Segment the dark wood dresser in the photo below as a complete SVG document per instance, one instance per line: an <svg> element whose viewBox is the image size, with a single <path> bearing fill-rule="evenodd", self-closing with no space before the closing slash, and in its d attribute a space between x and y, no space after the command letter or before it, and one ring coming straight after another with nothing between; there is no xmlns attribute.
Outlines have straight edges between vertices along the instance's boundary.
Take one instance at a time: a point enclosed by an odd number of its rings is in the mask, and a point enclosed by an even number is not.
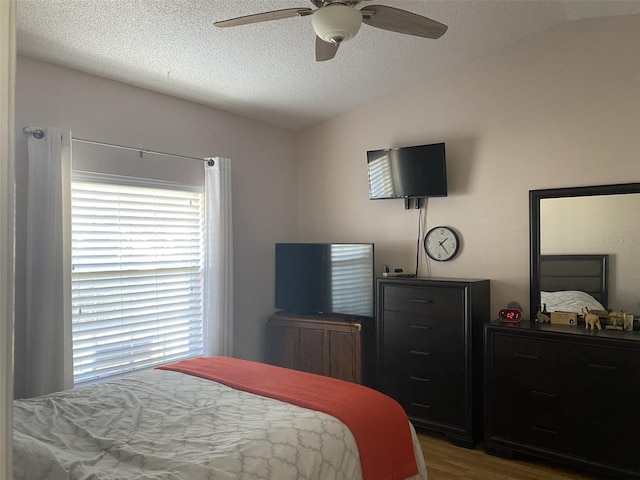
<svg viewBox="0 0 640 480"><path fill-rule="evenodd" d="M312 316L278 313L268 318L266 326L266 362L274 365L332 377L356 383L363 383L362 353L363 349L362 323L358 321L349 321L342 318L325 316Z"/></svg>
<svg viewBox="0 0 640 480"><path fill-rule="evenodd" d="M477 280L391 277L377 279L376 329L378 352L378 389L394 398L404 407L410 419L415 426L443 432L453 444L471 448L481 435L482 407L482 325L489 320L489 305L490 289L489 280Z"/></svg>
<svg viewBox="0 0 640 480"><path fill-rule="evenodd" d="M612 477L640 479L640 332L599 331L585 330L583 326L536 324L524 321L514 326L495 321L485 327L485 375L486 409L484 446L485 452L508 457L515 451L586 468Z"/></svg>

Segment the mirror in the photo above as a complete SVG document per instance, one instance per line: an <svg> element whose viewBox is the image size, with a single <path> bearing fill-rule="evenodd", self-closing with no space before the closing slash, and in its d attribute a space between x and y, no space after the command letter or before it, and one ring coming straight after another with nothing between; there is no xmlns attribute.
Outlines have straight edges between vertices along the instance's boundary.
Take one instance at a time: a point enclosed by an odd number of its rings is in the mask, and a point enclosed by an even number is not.
<svg viewBox="0 0 640 480"><path fill-rule="evenodd" d="M608 255L608 308L640 315L640 247L640 183L621 184L538 190L530 190L530 318L534 320L541 302L540 281L540 255Z"/></svg>

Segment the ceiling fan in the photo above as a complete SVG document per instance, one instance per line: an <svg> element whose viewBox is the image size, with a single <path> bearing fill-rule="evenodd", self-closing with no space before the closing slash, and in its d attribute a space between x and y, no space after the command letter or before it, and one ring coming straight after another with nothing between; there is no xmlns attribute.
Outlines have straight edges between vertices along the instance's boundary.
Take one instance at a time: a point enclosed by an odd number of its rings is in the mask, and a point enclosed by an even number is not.
<svg viewBox="0 0 640 480"><path fill-rule="evenodd" d="M341 43L355 36L363 22L370 26L400 33L434 39L441 37L447 30L447 26L429 18L411 12L396 8L382 5L374 5L366 6L360 9L354 8L363 0L310 0L316 9L302 7L277 10L244 16L215 22L215 26L223 28L301 16L311 16L311 22L316 34L316 61L325 61L334 58Z"/></svg>

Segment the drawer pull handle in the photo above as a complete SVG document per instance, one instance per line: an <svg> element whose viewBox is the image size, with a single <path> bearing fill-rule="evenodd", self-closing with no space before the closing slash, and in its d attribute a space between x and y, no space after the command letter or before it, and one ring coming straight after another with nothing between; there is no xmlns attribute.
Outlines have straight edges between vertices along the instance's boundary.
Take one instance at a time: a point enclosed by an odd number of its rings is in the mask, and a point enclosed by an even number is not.
<svg viewBox="0 0 640 480"><path fill-rule="evenodd" d="M536 426L534 426L533 429L538 431L554 435L558 435L558 431L545 428Z"/></svg>
<svg viewBox="0 0 640 480"><path fill-rule="evenodd" d="M602 365L600 364L590 363L589 362L588 367L592 369L603 370L613 371L618 370L618 366Z"/></svg>
<svg viewBox="0 0 640 480"><path fill-rule="evenodd" d="M429 382L432 380L429 378L425 378L413 376L412 377L411 375L410 380L422 382Z"/></svg>
<svg viewBox="0 0 640 480"><path fill-rule="evenodd" d="M432 327L429 325L423 325L411 324L410 327L411 328L425 330L430 330Z"/></svg>
<svg viewBox="0 0 640 480"><path fill-rule="evenodd" d="M531 393L534 395L543 397L548 398L557 398L558 395L553 393L542 392L540 391L534 390L533 389Z"/></svg>
<svg viewBox="0 0 640 480"><path fill-rule="evenodd" d="M419 299L414 298L410 299L410 302L417 303L423 303L427 304L432 303L432 300L428 299Z"/></svg>
<svg viewBox="0 0 640 480"><path fill-rule="evenodd" d="M422 403L411 402L411 405L427 409L431 408L431 405L421 404Z"/></svg>
<svg viewBox="0 0 640 480"><path fill-rule="evenodd" d="M535 355L519 353L514 353L513 356L518 358L531 359L537 359L540 357L536 355Z"/></svg>
<svg viewBox="0 0 640 480"><path fill-rule="evenodd" d="M411 350L410 353L411 355L424 356L430 356L431 354L430 352L426 352Z"/></svg>

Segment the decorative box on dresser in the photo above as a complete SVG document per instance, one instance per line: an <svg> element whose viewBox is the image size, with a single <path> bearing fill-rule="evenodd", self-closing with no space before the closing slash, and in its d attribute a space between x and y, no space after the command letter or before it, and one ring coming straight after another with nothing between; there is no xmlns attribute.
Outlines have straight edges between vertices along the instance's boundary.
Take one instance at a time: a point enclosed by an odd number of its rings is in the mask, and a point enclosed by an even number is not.
<svg viewBox="0 0 640 480"><path fill-rule="evenodd" d="M274 365L332 377L361 384L364 380L363 359L363 343L367 345L363 335L362 322L337 316L301 315L280 312L267 319L266 330L266 349L267 363Z"/></svg>
<svg viewBox="0 0 640 480"><path fill-rule="evenodd" d="M378 388L402 404L414 426L443 432L453 444L471 448L481 435L482 407L482 340L483 324L489 321L490 281L486 280L387 277L377 279L376 331L378 350Z"/></svg>
<svg viewBox="0 0 640 480"><path fill-rule="evenodd" d="M525 322L515 325L495 321L485 327L486 410L484 448L487 453L508 457L515 451L582 467L614 477L640 479L640 332L627 332L607 330L585 330L584 326L571 326Z"/></svg>

